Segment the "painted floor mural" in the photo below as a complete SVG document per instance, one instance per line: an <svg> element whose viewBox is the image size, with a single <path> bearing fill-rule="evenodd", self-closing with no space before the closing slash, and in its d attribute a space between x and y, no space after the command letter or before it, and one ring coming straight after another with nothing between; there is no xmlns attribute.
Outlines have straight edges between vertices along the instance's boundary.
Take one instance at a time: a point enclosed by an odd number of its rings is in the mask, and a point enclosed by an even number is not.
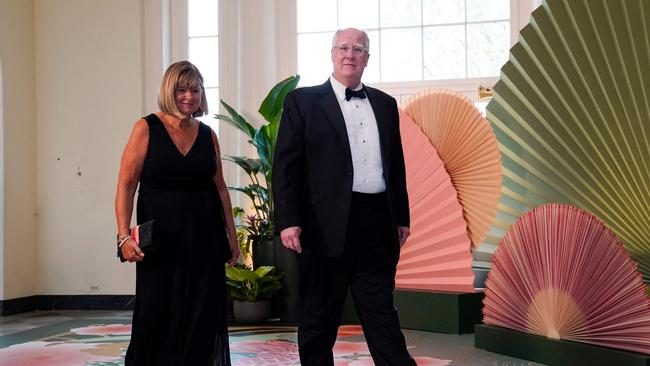
<svg viewBox="0 0 650 366"><path fill-rule="evenodd" d="M123 366L125 353L130 337L130 313L106 314L89 312L83 313L59 313L37 312L16 317L0 317L0 366L33 366L37 365L58 366ZM409 350L419 366L490 365L540 365L534 363L480 350L473 347L473 334L457 335L435 333L411 330L404 330ZM281 366L300 365L297 346L295 327L267 325L263 326L229 326L232 365ZM340 326L334 353L336 366L374 366L360 326L356 325Z"/></svg>
<svg viewBox="0 0 650 366"><path fill-rule="evenodd" d="M0 349L0 366L30 366L37 365L60 366L80 365L93 366L122 366L131 328L131 324L109 323L102 319L101 323L85 320L89 325L76 326L82 321L75 320L40 330L41 335L49 330L54 334L34 340L10 345ZM271 366L300 365L294 327L231 327L230 332L232 365L267 365ZM339 331L339 338L334 349L335 366L360 366L373 365L366 342L353 339L363 335L360 326L342 326ZM416 357L417 365L434 366L448 366L451 360L441 360L429 357Z"/></svg>

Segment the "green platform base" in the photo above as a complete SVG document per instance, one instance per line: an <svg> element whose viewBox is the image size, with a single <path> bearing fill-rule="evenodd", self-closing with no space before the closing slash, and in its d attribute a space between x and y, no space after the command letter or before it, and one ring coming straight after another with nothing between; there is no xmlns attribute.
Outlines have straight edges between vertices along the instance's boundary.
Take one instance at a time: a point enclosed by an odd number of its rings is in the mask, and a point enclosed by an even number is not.
<svg viewBox="0 0 650 366"><path fill-rule="evenodd" d="M473 333L475 324L480 324L482 320L482 305L483 293L463 293L405 290L398 290L394 291L394 303L397 309L401 327L407 329L419 330L450 334ZM343 317L343 321L347 323L358 323L358 318L350 295L347 297Z"/></svg>
<svg viewBox="0 0 650 366"><path fill-rule="evenodd" d="M537 335L491 325L477 324L475 328L475 347L498 353L551 365L592 366L610 366L614 365L637 366L650 366L650 356L638 353L565 340L557 340Z"/></svg>

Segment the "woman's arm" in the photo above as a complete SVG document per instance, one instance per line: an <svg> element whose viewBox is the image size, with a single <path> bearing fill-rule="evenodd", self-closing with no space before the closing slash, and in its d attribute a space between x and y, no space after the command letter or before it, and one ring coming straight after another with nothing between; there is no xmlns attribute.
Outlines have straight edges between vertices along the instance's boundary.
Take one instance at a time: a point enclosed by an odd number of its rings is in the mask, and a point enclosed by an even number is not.
<svg viewBox="0 0 650 366"><path fill-rule="evenodd" d="M141 119L136 122L123 152L121 160L115 199L115 211L118 230L118 237L123 237L129 234L130 225L133 208L133 199L139 180L142 167L146 156L149 137L148 126L145 120ZM122 254L127 261L132 262L141 261L144 255L135 241L131 239L125 241L121 248Z"/></svg>
<svg viewBox="0 0 650 366"><path fill-rule="evenodd" d="M219 144L215 133L212 129L212 138L215 150L215 156L217 167L217 171L213 179L216 185L223 206L223 210L225 218L227 234L232 255L232 257L227 263L232 266L236 264L240 254L240 250L236 233L231 201L228 188L223 177L222 163Z"/></svg>

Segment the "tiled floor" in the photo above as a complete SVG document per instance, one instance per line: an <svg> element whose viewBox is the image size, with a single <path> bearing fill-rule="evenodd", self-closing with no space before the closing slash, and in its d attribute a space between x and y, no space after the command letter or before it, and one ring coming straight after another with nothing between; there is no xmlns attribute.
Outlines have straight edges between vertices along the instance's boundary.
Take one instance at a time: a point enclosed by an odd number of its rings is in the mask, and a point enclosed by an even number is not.
<svg viewBox="0 0 650 366"><path fill-rule="evenodd" d="M0 356L11 347L11 357L15 357L23 345L25 352L34 353L33 345L45 342L52 344L81 341L93 346L110 343L117 345L117 356L122 355L111 362L93 363L99 365L122 365L123 349L128 341L128 328L126 335L106 336L95 334L92 339L70 333L70 328L101 324L130 324L131 313L127 311L48 311L28 313L4 317L0 317ZM434 365L438 366L451 365L541 365L473 348L473 334L454 335L408 330L403 330L411 353L421 365ZM267 327L231 327L231 352L233 359L233 366L246 364L265 365L263 352L275 352L272 348L282 343L276 352L287 352L287 344L295 350L295 327L276 327L271 324ZM353 326L338 335L344 340L336 344L342 355L336 365L373 365L367 356L360 355L346 356L345 352L367 348L359 330ZM243 359L251 353L255 353L256 347L260 348L255 360ZM0 357L0 366L10 365ZM29 365L47 365L51 363L37 363L29 363ZM48 348L41 346L39 353ZM276 360L272 365L282 365Z"/></svg>

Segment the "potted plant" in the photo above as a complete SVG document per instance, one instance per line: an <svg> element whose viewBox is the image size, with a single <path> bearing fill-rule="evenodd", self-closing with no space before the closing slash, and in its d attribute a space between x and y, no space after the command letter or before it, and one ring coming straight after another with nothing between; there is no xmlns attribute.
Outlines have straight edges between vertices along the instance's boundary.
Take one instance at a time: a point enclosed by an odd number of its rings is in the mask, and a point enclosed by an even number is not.
<svg viewBox="0 0 650 366"><path fill-rule="evenodd" d="M266 321L271 315L271 296L284 288L280 281L281 276L277 275L275 267L271 266L263 266L253 270L241 264L235 266L230 266L226 265L226 287L228 295L233 299L234 315L236 320L243 323L250 323Z"/></svg>
<svg viewBox="0 0 650 366"><path fill-rule="evenodd" d="M243 169L250 179L250 183L242 186L230 186L229 188L245 194L252 202L253 213L246 216L245 222L239 225L246 231L247 241L252 247L254 267L264 264L274 264L272 243L274 239L273 220L272 175L272 162L285 96L292 90L296 88L300 78L297 74L279 82L271 89L260 106L258 111L266 122L257 128L227 103L221 99L221 103L228 115L218 114L213 118L225 121L244 133L250 143L255 149L258 157L234 156L228 155L224 156L224 160L231 161ZM266 250L266 258L261 258L260 254Z"/></svg>
<svg viewBox="0 0 650 366"><path fill-rule="evenodd" d="M232 208L233 216L238 224L236 224L236 230L237 240L239 245L241 258L242 258L244 263L248 264L248 260L252 259L252 255L250 242L249 238L251 234L250 233L250 227L251 226L247 225L248 218L246 217L244 209L238 206Z"/></svg>
<svg viewBox="0 0 650 366"><path fill-rule="evenodd" d="M250 183L242 186L229 186L230 189L243 193L251 200L253 212L247 215L241 209L235 208L241 219L237 229L245 236L244 252L252 252L253 268L257 268L262 265L273 265L283 273L282 282L286 290L283 296L275 301L274 307L284 322L297 322L299 301L297 267L293 253L281 245L279 238L274 237L272 183L272 163L276 140L286 95L297 86L300 78L297 74L279 82L271 89L263 101L258 111L266 122L257 129L225 101L220 101L228 115L218 114L213 118L225 121L244 133L248 141L255 149L258 157L236 156L225 156L223 160L232 161L243 169L250 179Z"/></svg>

